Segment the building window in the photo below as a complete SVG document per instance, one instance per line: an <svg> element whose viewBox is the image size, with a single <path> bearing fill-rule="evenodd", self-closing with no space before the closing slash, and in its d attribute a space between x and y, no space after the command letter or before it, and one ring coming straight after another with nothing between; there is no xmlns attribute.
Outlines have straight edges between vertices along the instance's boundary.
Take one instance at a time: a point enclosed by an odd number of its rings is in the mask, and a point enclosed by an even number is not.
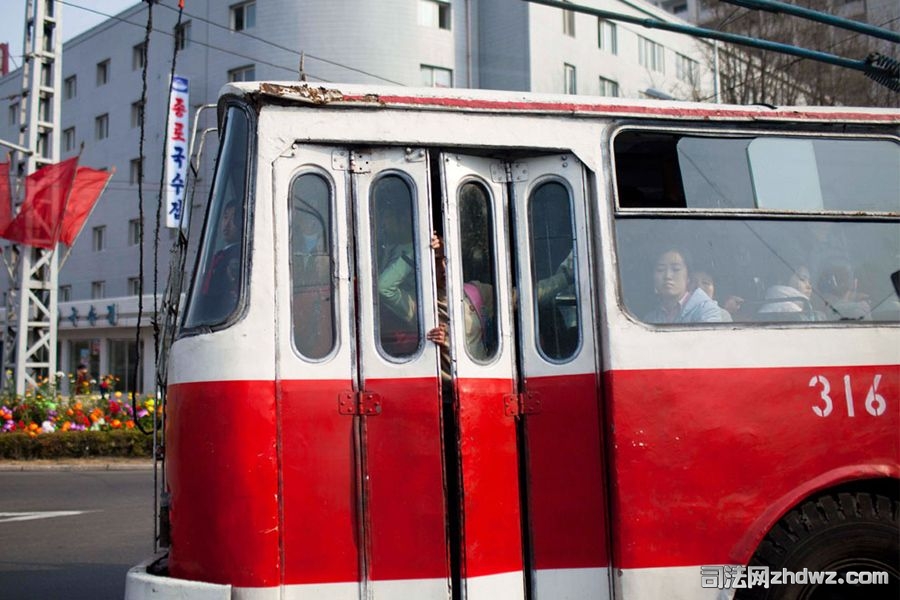
<svg viewBox="0 0 900 600"><path fill-rule="evenodd" d="M451 30L451 6L448 2L437 0L419 0L418 19L419 25L447 30Z"/></svg>
<svg viewBox="0 0 900 600"><path fill-rule="evenodd" d="M253 65L241 67L228 71L228 80L231 82L236 82L253 81L255 78L255 66Z"/></svg>
<svg viewBox="0 0 900 600"><path fill-rule="evenodd" d="M615 23L604 19L598 19L598 47L603 50L612 54L617 54L617 27Z"/></svg>
<svg viewBox="0 0 900 600"><path fill-rule="evenodd" d="M141 232L141 223L140 219L133 219L129 221L128 228L128 239L129 245L134 246L140 244Z"/></svg>
<svg viewBox="0 0 900 600"><path fill-rule="evenodd" d="M38 134L37 145L37 155L45 159L50 159L51 139L49 131L45 131Z"/></svg>
<svg viewBox="0 0 900 600"><path fill-rule="evenodd" d="M142 390L144 385L142 361L138 359L137 344L134 339L111 339L107 341L108 357L108 371L110 375L114 376L123 388L136 376L136 380L133 384L135 390Z"/></svg>
<svg viewBox="0 0 900 600"><path fill-rule="evenodd" d="M676 76L679 80L690 83L694 83L697 81L698 71L698 62L686 56L680 54L676 54Z"/></svg>
<svg viewBox="0 0 900 600"><path fill-rule="evenodd" d="M128 279L128 283L127 281L129 295L137 296L141 294L142 288L141 283L141 279L138 277L132 277Z"/></svg>
<svg viewBox="0 0 900 600"><path fill-rule="evenodd" d="M105 281L93 281L91 284L91 299L101 299L105 297Z"/></svg>
<svg viewBox="0 0 900 600"><path fill-rule="evenodd" d="M142 159L139 158L130 160L129 169L129 183L133 185L139 183L142 178L143 170L142 168L143 164Z"/></svg>
<svg viewBox="0 0 900 600"><path fill-rule="evenodd" d="M107 59L96 64L96 83L97 87L105 85L109 82L110 70L110 61L111 60Z"/></svg>
<svg viewBox="0 0 900 600"><path fill-rule="evenodd" d="M444 68L426 65L421 65L420 68L422 79L422 84L427 87L436 87L447 88L452 87L452 70Z"/></svg>
<svg viewBox="0 0 900 600"><path fill-rule="evenodd" d="M143 104L140 100L131 104L131 127L136 128L140 126L143 113Z"/></svg>
<svg viewBox="0 0 900 600"><path fill-rule="evenodd" d="M145 65L145 52L146 52L144 42L134 46L132 53L132 69L135 71L143 69Z"/></svg>
<svg viewBox="0 0 900 600"><path fill-rule="evenodd" d="M664 65L664 47L660 44L639 36L638 40L639 56L639 63L643 66L652 71L663 73L665 72Z"/></svg>
<svg viewBox="0 0 900 600"><path fill-rule="evenodd" d="M575 37L575 12L570 10L562 10L563 22L563 33L568 36Z"/></svg>
<svg viewBox="0 0 900 600"><path fill-rule="evenodd" d="M99 140L106 139L109 135L109 117L108 113L99 116L95 118L95 139Z"/></svg>
<svg viewBox="0 0 900 600"><path fill-rule="evenodd" d="M599 78L600 88L599 94L602 96L615 97L619 97L619 87L617 82L613 80L602 77Z"/></svg>
<svg viewBox="0 0 900 600"><path fill-rule="evenodd" d="M97 252L105 250L105 226L99 226L93 228L92 233L92 247L93 251Z"/></svg>
<svg viewBox="0 0 900 600"><path fill-rule="evenodd" d="M63 130L63 145L64 151L69 152L74 150L76 146L76 132L75 127L71 127Z"/></svg>
<svg viewBox="0 0 900 600"><path fill-rule="evenodd" d="M255 26L255 2L247 2L231 6L231 22L232 30L237 31L242 31L251 28Z"/></svg>
<svg viewBox="0 0 900 600"><path fill-rule="evenodd" d="M65 285L59 286L58 293L58 302L66 302L71 300L71 285Z"/></svg>
<svg viewBox="0 0 900 600"><path fill-rule="evenodd" d="M77 79L76 75L72 75L64 80L64 99L68 100L76 97L77 93Z"/></svg>
<svg viewBox="0 0 900 600"><path fill-rule="evenodd" d="M575 66L568 64L564 64L564 93L569 94L577 94L576 70Z"/></svg>
<svg viewBox="0 0 900 600"><path fill-rule="evenodd" d="M191 22L187 21L176 27L174 33L175 49L179 51L184 50L188 45L190 40Z"/></svg>
<svg viewBox="0 0 900 600"><path fill-rule="evenodd" d="M18 123L19 103L14 103L9 106L8 119L9 125L15 125Z"/></svg>

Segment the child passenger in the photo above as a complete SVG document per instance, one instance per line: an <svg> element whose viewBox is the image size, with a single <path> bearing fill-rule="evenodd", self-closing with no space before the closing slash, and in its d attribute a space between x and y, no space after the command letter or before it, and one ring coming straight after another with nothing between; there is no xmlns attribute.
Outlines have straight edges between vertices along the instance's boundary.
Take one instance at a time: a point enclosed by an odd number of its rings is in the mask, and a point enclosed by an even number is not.
<svg viewBox="0 0 900 600"><path fill-rule="evenodd" d="M690 279L690 285L691 289L702 289L712 300L716 300L715 280L713 276L710 272L703 270L696 270L692 272ZM743 298L735 296L729 296L720 307L723 322L733 322L733 314L740 310L741 305L744 301Z"/></svg>

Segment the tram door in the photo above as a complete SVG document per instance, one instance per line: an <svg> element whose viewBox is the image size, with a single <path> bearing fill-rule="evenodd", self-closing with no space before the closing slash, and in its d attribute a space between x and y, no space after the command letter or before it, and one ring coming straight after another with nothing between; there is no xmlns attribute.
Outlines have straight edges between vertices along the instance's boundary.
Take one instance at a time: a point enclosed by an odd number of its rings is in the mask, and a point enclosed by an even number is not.
<svg viewBox="0 0 900 600"><path fill-rule="evenodd" d="M276 227L277 269L280 286L278 317L280 434L282 481L284 582L320 597L373 600L406 598L447 599L451 593L441 427L439 355L436 345L425 341L424 332L436 322L428 204L429 170L426 151L415 149L382 149L360 152L345 149L296 145L275 163L275 214L282 210L290 217Z"/></svg>
<svg viewBox="0 0 900 600"><path fill-rule="evenodd" d="M447 243L454 379L458 400L458 428L461 495L461 552L466 598L609 598L609 586L605 495L594 319L592 314L584 168L574 156L562 154L507 163L477 157L446 154L441 157Z"/></svg>
<svg viewBox="0 0 900 600"><path fill-rule="evenodd" d="M509 411L516 403L516 344L513 321L513 289L507 242L509 193L504 179L490 174L499 165L489 159L448 153L440 156L447 269L447 301L451 334L451 377L456 400L448 420L454 420L457 447L447 460L456 460L456 490L452 496L459 519L458 545L460 584L467 600L519 600L525 597L521 499L519 483L515 413Z"/></svg>

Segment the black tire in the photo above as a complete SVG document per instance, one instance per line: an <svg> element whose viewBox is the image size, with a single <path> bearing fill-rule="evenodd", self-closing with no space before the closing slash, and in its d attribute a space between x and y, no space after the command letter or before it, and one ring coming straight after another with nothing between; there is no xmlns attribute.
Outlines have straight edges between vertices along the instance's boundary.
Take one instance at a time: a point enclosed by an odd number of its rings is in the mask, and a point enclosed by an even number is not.
<svg viewBox="0 0 900 600"><path fill-rule="evenodd" d="M837 578L846 583L835 585L813 584L785 584L739 590L735 596L736 600L897 600L900 596L900 502L880 495L842 493L815 498L789 513L777 523L765 538L750 562L750 566L768 566L770 572L802 572L805 567L809 572L828 571L837 572ZM849 571L864 572L888 572L888 584L852 585L845 582Z"/></svg>

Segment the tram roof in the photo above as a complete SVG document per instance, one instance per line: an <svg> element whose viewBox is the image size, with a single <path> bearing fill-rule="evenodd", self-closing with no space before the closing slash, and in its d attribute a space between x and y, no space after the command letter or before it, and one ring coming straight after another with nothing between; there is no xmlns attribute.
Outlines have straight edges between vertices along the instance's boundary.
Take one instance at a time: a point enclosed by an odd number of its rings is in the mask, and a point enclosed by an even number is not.
<svg viewBox="0 0 900 600"><path fill-rule="evenodd" d="M810 121L900 124L900 110L868 107L818 107L802 106L734 105L664 100L651 100L452 88L417 88L393 86L373 86L354 84L313 85L297 82L262 81L228 83L221 90L220 95L234 95L251 97L261 104L290 104L339 107L435 110L524 114L562 114L583 117L633 117L675 119L740 121Z"/></svg>

